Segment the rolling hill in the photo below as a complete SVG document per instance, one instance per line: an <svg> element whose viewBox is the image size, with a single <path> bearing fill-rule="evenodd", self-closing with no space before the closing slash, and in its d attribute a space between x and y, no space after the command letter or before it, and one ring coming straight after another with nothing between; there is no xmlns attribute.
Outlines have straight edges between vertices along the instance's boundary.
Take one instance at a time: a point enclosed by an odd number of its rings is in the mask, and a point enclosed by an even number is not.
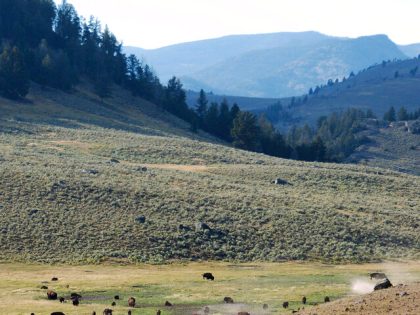
<svg viewBox="0 0 420 315"><path fill-rule="evenodd" d="M297 95L307 92L309 88L331 79L341 78L348 75L352 71L357 71L382 60L405 59L406 55L385 35L370 36L353 39L331 37L314 32L304 32L302 33L281 33L257 35L230 36L222 38L175 45L153 50L144 50L126 46L125 51L143 57L157 72L162 79L166 79L173 75L181 77L185 88L198 91L202 88L218 94L273 98Z"/></svg>
<svg viewBox="0 0 420 315"><path fill-rule="evenodd" d="M313 125L319 117L330 114L333 112L340 112L350 107L363 109L365 110L370 109L381 119L383 115L392 105L397 109L402 106L411 111L417 110L420 105L419 93L420 81L420 72L417 70L420 66L420 60L416 58L401 61L387 62L368 67L356 75L338 83L332 83L323 87L317 92L311 95L305 95L294 98L294 104L291 106L292 98L286 98L279 100L283 105L283 109L295 118L292 122L288 121L278 121L277 127L283 130L288 129L291 125L297 123L302 124L307 123ZM265 110L255 110L260 113Z"/></svg>
<svg viewBox="0 0 420 315"><path fill-rule="evenodd" d="M151 104L115 88L112 98L102 101L93 95L88 85L80 85L72 94L33 86L26 102L16 102L0 98L0 245L2 259L38 262L98 262L111 259L158 263L176 260L282 261L286 260L365 261L394 257L418 257L420 251L418 177L382 169L363 166L296 162L235 149L218 143L205 134L197 135L190 133L184 123ZM286 185L273 185L274 178L281 178Z"/></svg>

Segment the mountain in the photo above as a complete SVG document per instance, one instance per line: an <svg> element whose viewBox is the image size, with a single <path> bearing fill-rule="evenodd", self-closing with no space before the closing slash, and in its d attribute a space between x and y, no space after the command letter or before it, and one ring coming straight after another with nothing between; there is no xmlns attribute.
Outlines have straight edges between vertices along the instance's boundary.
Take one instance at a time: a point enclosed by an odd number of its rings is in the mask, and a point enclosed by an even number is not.
<svg viewBox="0 0 420 315"><path fill-rule="evenodd" d="M306 94L298 97L280 99L279 112L288 114L288 117L293 117L292 121L279 119L275 121L279 129L287 129L297 123L302 124L307 123L313 126L319 117L328 115L334 112L341 112L350 107L359 108L364 110L371 109L377 116L382 118L383 114L393 105L396 109L403 106L409 111L414 111L418 109L420 105L420 70L420 59L415 58L405 60L385 62L371 66L348 78L339 82L331 82L317 90L311 95ZM257 110L258 113L265 112L267 115L275 109L271 108L264 110Z"/></svg>
<svg viewBox="0 0 420 315"><path fill-rule="evenodd" d="M140 50L130 47L125 48L126 53L134 53L143 58L150 63L160 76L166 79L173 75L181 77L187 89L196 90L203 89L219 94L274 98L282 96L291 96L304 93L311 87L331 79L341 78L348 75L352 71L357 71L382 60L405 59L406 55L385 35L370 36L353 39L332 37L314 32L282 33L255 35L229 36L215 39L175 45L153 50Z"/></svg>
<svg viewBox="0 0 420 315"><path fill-rule="evenodd" d="M55 262L96 263L110 259L122 259L134 262L160 263L172 260L188 260L275 261L311 259L333 262L344 261L366 261L390 257L412 257L419 253L418 231L419 213L414 205L418 200L419 185L416 177L387 170L362 166L291 161L236 149L220 144L204 134L196 135L190 132L187 124L156 106L117 87L113 87L113 97L101 101L87 84L80 84L70 93L33 85L25 101L13 101L0 97L0 248L3 260L50 263ZM282 185L272 184L277 177Z"/></svg>
<svg viewBox="0 0 420 315"><path fill-rule="evenodd" d="M406 45L400 45L399 48L403 53L410 57L418 57L420 54L420 43L416 44Z"/></svg>

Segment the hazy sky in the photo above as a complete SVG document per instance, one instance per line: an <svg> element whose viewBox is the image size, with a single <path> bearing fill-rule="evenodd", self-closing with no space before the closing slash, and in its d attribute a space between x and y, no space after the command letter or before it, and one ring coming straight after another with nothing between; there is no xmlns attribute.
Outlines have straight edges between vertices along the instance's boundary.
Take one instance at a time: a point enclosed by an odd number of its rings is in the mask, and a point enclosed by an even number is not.
<svg viewBox="0 0 420 315"><path fill-rule="evenodd" d="M420 0L67 0L75 6L79 14L85 17L93 15L99 18L104 25L108 24L115 35L127 45L149 48L155 48L176 43L217 37L234 34L250 34L289 31L301 31L314 30L330 35L354 37L375 34L387 34L391 39L399 44L420 43ZM62 0L56 0L57 4Z"/></svg>

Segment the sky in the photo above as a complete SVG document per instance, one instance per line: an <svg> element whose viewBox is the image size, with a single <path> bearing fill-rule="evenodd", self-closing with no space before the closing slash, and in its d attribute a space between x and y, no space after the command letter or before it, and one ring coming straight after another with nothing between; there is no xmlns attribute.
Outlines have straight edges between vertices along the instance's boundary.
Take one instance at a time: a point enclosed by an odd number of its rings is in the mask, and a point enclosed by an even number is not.
<svg viewBox="0 0 420 315"><path fill-rule="evenodd" d="M420 0L67 0L74 5L79 14L87 18L92 14L99 19L103 25L107 24L111 30L124 45L152 49L178 43L238 34L253 34L289 31L317 31L328 35L350 37L378 34L386 34L397 44L420 43L420 25L418 15L420 11ZM60 4L61 0L54 0Z"/></svg>

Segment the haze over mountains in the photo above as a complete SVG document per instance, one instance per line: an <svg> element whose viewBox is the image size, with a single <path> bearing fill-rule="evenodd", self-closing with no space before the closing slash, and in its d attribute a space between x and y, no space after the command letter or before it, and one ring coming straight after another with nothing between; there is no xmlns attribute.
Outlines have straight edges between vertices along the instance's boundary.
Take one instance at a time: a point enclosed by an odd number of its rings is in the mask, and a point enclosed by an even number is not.
<svg viewBox="0 0 420 315"><path fill-rule="evenodd" d="M181 78L185 88L195 90L203 89L219 94L258 97L282 97L305 94L310 87L322 84L331 79L341 78L383 60L403 59L416 55L418 47L414 45L403 46L399 47L385 35L366 36L354 39L334 37L315 32L299 32L297 33L278 33L254 35L239 35L179 44L151 50L132 47L125 47L126 53L133 53L142 58L151 65L160 77L165 80L174 75Z"/></svg>

